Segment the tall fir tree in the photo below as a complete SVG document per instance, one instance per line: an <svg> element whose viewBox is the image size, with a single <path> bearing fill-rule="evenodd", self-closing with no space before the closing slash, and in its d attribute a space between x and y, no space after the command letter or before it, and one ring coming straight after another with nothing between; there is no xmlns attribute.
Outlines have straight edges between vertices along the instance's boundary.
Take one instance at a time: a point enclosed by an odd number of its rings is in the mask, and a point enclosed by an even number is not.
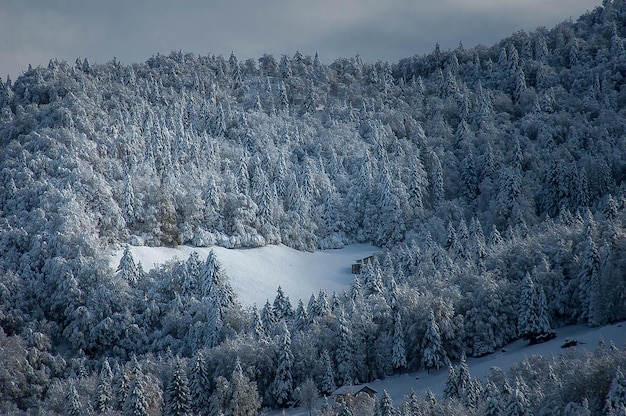
<svg viewBox="0 0 626 416"><path fill-rule="evenodd" d="M191 396L189 388L189 383L184 361L177 358L175 362L175 366L170 379L167 384L165 392L165 405L164 407L166 414L173 416L186 416L191 415Z"/></svg>
<svg viewBox="0 0 626 416"><path fill-rule="evenodd" d="M285 322L283 321L282 329L280 337L276 371L271 388L272 396L276 404L280 407L285 407L289 405L292 399L293 391L294 387L292 370L294 357L291 351L291 336L289 331Z"/></svg>
<svg viewBox="0 0 626 416"><path fill-rule="evenodd" d="M108 360L106 357L102 365L95 393L94 406L95 410L100 413L105 413L113 410L114 399L113 388L113 374Z"/></svg>

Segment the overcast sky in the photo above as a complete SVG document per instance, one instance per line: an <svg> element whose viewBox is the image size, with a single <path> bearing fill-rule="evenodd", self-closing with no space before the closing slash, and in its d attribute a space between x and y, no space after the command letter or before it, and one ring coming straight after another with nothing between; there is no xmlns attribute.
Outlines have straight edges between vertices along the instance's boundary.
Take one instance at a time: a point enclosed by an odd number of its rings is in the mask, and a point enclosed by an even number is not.
<svg viewBox="0 0 626 416"><path fill-rule="evenodd" d="M79 57L88 59L93 63L105 63L115 57L124 63L142 62L157 53L168 54L174 50L204 55L212 53L228 57L232 51L241 60L260 57L264 53L273 54L277 59L284 54L291 56L298 50L307 56L318 52L323 63L330 63L338 57L352 57L358 53L365 61L385 60L394 62L404 57L430 52L438 41L444 50L455 48L461 40L467 48L479 44L490 45L519 30L531 31L540 26L550 27L569 18L575 19L600 4L601 0L295 0L6 0L0 0L0 75L5 80L7 73L13 79L26 70L29 64L45 66L51 58L73 62Z"/></svg>

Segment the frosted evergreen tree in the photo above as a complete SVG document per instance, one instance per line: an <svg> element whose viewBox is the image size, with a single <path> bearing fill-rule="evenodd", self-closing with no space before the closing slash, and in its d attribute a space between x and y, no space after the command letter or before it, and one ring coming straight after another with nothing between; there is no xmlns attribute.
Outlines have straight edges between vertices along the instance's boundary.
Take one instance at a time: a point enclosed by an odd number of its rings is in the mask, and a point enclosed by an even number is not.
<svg viewBox="0 0 626 416"><path fill-rule="evenodd" d="M309 321L309 317L303 303L302 299L299 299L297 307L295 313L294 328L298 331L304 331L308 327Z"/></svg>
<svg viewBox="0 0 626 416"><path fill-rule="evenodd" d="M352 334L344 313L345 312L341 311L338 322L338 332L337 330L338 344L335 354L335 360L337 364L337 379L341 385L348 385L353 384L355 380L354 367L354 348Z"/></svg>
<svg viewBox="0 0 626 416"><path fill-rule="evenodd" d="M139 365L135 360L133 367L133 377L128 390L128 394L122 408L122 414L125 416L148 416L149 412L145 388L144 375Z"/></svg>
<svg viewBox="0 0 626 416"><path fill-rule="evenodd" d="M522 191L522 179L518 170L507 167L502 170L499 180L497 200L498 212L498 219L502 225L509 225L514 226L518 224L522 221L524 212L524 201Z"/></svg>
<svg viewBox="0 0 626 416"><path fill-rule="evenodd" d="M404 334L402 326L401 317L399 312L396 312L394 323L393 341L392 352L392 363L394 370L400 370L406 367L407 363L406 356L406 352L404 338Z"/></svg>
<svg viewBox="0 0 626 416"><path fill-rule="evenodd" d="M502 244L505 241L502 237L495 224L492 225L492 230L489 236L489 245L492 250Z"/></svg>
<svg viewBox="0 0 626 416"><path fill-rule="evenodd" d="M212 378L208 371L206 362L203 351L199 351L194 358L191 370L189 384L190 389L191 407L193 414L198 415L207 415L209 410L210 402L210 393L209 388L211 385Z"/></svg>
<svg viewBox="0 0 626 416"><path fill-rule="evenodd" d="M227 310L235 307L235 294L222 267L213 250L211 250L208 255L200 274L200 289L202 297L211 297L216 303L218 310L218 316L220 320L224 318Z"/></svg>
<svg viewBox="0 0 626 416"><path fill-rule="evenodd" d="M318 294L317 301L319 312L318 316L326 316L330 314L331 310L329 302L327 293L325 292L322 288Z"/></svg>
<svg viewBox="0 0 626 416"><path fill-rule="evenodd" d="M302 110L304 114L309 113L315 112L317 107L317 102L316 97L315 90L312 80L308 86L307 93L302 106Z"/></svg>
<svg viewBox="0 0 626 416"><path fill-rule="evenodd" d="M384 293L384 289L382 279L382 272L378 263L375 261L374 263L365 265L361 270L365 272L363 277L365 280L366 297L376 296L382 296Z"/></svg>
<svg viewBox="0 0 626 416"><path fill-rule="evenodd" d="M127 373L124 368L116 364L116 368L114 380L115 409L121 411L128 396L130 384L130 380Z"/></svg>
<svg viewBox="0 0 626 416"><path fill-rule="evenodd" d="M286 79L290 78L293 74L291 66L291 62L288 56L286 55L282 55L279 67L280 74L282 78Z"/></svg>
<svg viewBox="0 0 626 416"><path fill-rule="evenodd" d="M285 322L283 320L282 332L280 341L276 372L271 388L272 396L276 404L280 407L284 407L288 406L291 400L294 388L292 370L294 357L291 351L291 336L289 331Z"/></svg>
<svg viewBox="0 0 626 416"><path fill-rule="evenodd" d="M426 331L422 343L423 344L421 363L424 368L428 370L441 368L450 362L443 346L438 324L437 325L432 308L429 312L429 316L426 325Z"/></svg>
<svg viewBox="0 0 626 416"><path fill-rule="evenodd" d="M277 293L272 306L273 313L277 320L285 319L289 320L294 317L294 312L288 297L283 291L280 285L277 290Z"/></svg>
<svg viewBox="0 0 626 416"><path fill-rule="evenodd" d="M387 391L383 390L382 396L378 404L377 409L376 416L392 416L396 415L395 409L391 397Z"/></svg>
<svg viewBox="0 0 626 416"><path fill-rule="evenodd" d="M289 100L286 87L284 82L281 81L279 84L279 103L280 109L286 112L290 111L289 110Z"/></svg>
<svg viewBox="0 0 626 416"><path fill-rule="evenodd" d="M140 278L142 273L141 269L135 262L131 251L129 246L126 246L124 252L117 269L117 272L120 277L128 282L132 285L135 285Z"/></svg>
<svg viewBox="0 0 626 416"><path fill-rule="evenodd" d="M191 396L189 388L189 383L184 363L181 359L176 359L174 370L168 383L165 392L165 410L166 414L174 416L184 416L191 415Z"/></svg>
<svg viewBox="0 0 626 416"><path fill-rule="evenodd" d="M458 239L457 236L456 231L452 223L453 222L448 222L447 231L447 238L445 243L444 248L450 252L454 250L458 243Z"/></svg>
<svg viewBox="0 0 626 416"><path fill-rule="evenodd" d="M238 358L230 378L230 382L231 396L229 405L225 414L230 415L253 416L257 415L261 406L261 401L257 389L256 383L250 380L243 372Z"/></svg>
<svg viewBox="0 0 626 416"><path fill-rule="evenodd" d="M86 409L84 409L74 385L71 381L70 383L65 398L64 415L69 416L82 416L86 413Z"/></svg>
<svg viewBox="0 0 626 416"><path fill-rule="evenodd" d="M442 168L441 163L437 155L434 152L432 157L433 161L432 185L433 189L433 207L436 208L440 206L443 202L445 198L444 189L443 169Z"/></svg>
<svg viewBox="0 0 626 416"><path fill-rule="evenodd" d="M411 393L407 396L405 396L404 400L401 406L401 409L399 413L402 416L423 416L422 406L419 399L417 395L413 389L411 389Z"/></svg>
<svg viewBox="0 0 626 416"><path fill-rule="evenodd" d="M474 159L473 153L471 149L467 151L465 156L462 162L461 179L463 186L463 193L467 200L471 202L478 196L479 192L479 180L477 170Z"/></svg>
<svg viewBox="0 0 626 416"><path fill-rule="evenodd" d="M274 334L275 327L279 321L276 316L273 309L268 300L266 302L261 312L261 321L262 321L265 334L269 334L270 335Z"/></svg>
<svg viewBox="0 0 626 416"><path fill-rule="evenodd" d="M519 334L526 339L530 340L532 343L540 341L551 332L545 296L542 286L535 284L530 274L526 273L525 277L522 283L522 288L519 301L518 324Z"/></svg>
<svg viewBox="0 0 626 416"><path fill-rule="evenodd" d="M128 225L132 227L136 222L138 217L138 213L135 207L136 203L136 199L132 183L132 176L130 175L126 175L124 183L124 191L122 205L123 214L126 221Z"/></svg>
<svg viewBox="0 0 626 416"><path fill-rule="evenodd" d="M578 298L580 302L580 308L581 318L586 319L590 325L598 325L597 319L600 312L597 300L597 296L599 289L600 255L592 236L592 232L593 226L589 226L587 229L584 250L581 267L578 276Z"/></svg>
<svg viewBox="0 0 626 416"><path fill-rule="evenodd" d="M94 407L97 412L104 413L111 411L113 408L114 401L113 386L113 374L107 358L105 358L102 365L95 393Z"/></svg>
<svg viewBox="0 0 626 416"><path fill-rule="evenodd" d="M620 367L618 367L612 381L606 398L605 409L606 414L610 414L611 410L616 413L626 406L626 379Z"/></svg>
<svg viewBox="0 0 626 416"><path fill-rule="evenodd" d="M419 149L416 149L416 154L411 157L409 164L410 174L409 183L407 191L408 195L408 203L412 210L414 215L420 215L424 208L424 199L427 192L428 182L427 174L423 165L420 155Z"/></svg>
<svg viewBox="0 0 626 416"><path fill-rule="evenodd" d="M254 305L251 312L251 318L249 328L250 333L253 334L256 339L263 339L266 335L263 321L256 305Z"/></svg>
<svg viewBox="0 0 626 416"><path fill-rule="evenodd" d="M443 393L443 398L459 398L459 389L458 382L459 380L455 368L452 364L449 364L448 372L448 376L445 385Z"/></svg>
<svg viewBox="0 0 626 416"><path fill-rule="evenodd" d="M505 406L505 414L508 416L529 416L533 413L530 412L530 404L523 389L523 387L519 379L518 379L514 388L512 388Z"/></svg>
<svg viewBox="0 0 626 416"><path fill-rule="evenodd" d="M492 382L488 382L486 386L484 396L485 396L484 401L485 402L483 410L483 414L486 416L503 416L503 407L499 392L496 385Z"/></svg>
<svg viewBox="0 0 626 416"><path fill-rule="evenodd" d="M322 393L326 395L332 393L336 389L335 378L335 373L331 359L327 349L323 349L320 359L321 365L321 373L319 385Z"/></svg>

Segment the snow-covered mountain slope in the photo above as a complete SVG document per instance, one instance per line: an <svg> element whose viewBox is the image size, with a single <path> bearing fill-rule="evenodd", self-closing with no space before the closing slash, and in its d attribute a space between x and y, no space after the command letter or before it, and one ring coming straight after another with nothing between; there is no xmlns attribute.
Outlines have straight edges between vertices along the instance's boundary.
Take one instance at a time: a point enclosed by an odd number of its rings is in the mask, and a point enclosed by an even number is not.
<svg viewBox="0 0 626 416"><path fill-rule="evenodd" d="M243 249L228 249L221 247L200 248L181 245L177 248L136 246L130 247L134 258L147 271L173 259L186 260L193 251L197 251L201 259L205 259L210 251L214 251L222 265L241 303L245 305L256 304L261 307L268 298L272 303L279 285L289 297L293 305L301 298L306 303L312 294L316 294L322 289L329 293L342 291L350 286L354 276L351 272L351 264L357 260L371 255L380 250L374 246L361 244L348 246L341 249L306 252L296 250L283 245L275 245L257 248ZM111 266L116 269L124 250L120 250L111 257Z"/></svg>

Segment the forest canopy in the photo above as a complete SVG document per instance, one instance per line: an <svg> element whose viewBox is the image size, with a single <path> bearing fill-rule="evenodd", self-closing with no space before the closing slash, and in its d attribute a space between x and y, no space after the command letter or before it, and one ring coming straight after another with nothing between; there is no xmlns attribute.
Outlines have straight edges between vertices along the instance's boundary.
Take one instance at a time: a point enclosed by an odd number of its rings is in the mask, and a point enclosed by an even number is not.
<svg viewBox="0 0 626 416"><path fill-rule="evenodd" d="M579 19L531 32L518 32L492 46L440 50L396 62L365 63L358 56L323 65L318 56L264 55L257 60L174 52L134 64L50 61L48 67L30 68L16 80L0 83L0 413L21 414L29 409L46 409L47 414L254 414L262 407L288 407L310 395L408 370L445 368L460 361L451 380L464 371L464 356L483 356L518 338L540 343L557 327L581 322L593 326L626 320L626 194L623 186L626 173L626 2L608 1ZM384 249L344 293L317 293L293 303L279 288L274 302L243 309L215 255L195 256L145 272L127 249L117 270L110 269L106 256L129 245L254 247L278 243L309 251L368 241ZM592 413L624 409L624 349L607 348L578 367L596 365L594 389L557 394L575 369L542 358L508 374L449 388L445 402L406 401L403 414L432 414L438 405L465 409L460 413L485 414L487 406L509 406L539 413L548 409L586 409ZM553 378L531 380L532 366L560 368Z"/></svg>

